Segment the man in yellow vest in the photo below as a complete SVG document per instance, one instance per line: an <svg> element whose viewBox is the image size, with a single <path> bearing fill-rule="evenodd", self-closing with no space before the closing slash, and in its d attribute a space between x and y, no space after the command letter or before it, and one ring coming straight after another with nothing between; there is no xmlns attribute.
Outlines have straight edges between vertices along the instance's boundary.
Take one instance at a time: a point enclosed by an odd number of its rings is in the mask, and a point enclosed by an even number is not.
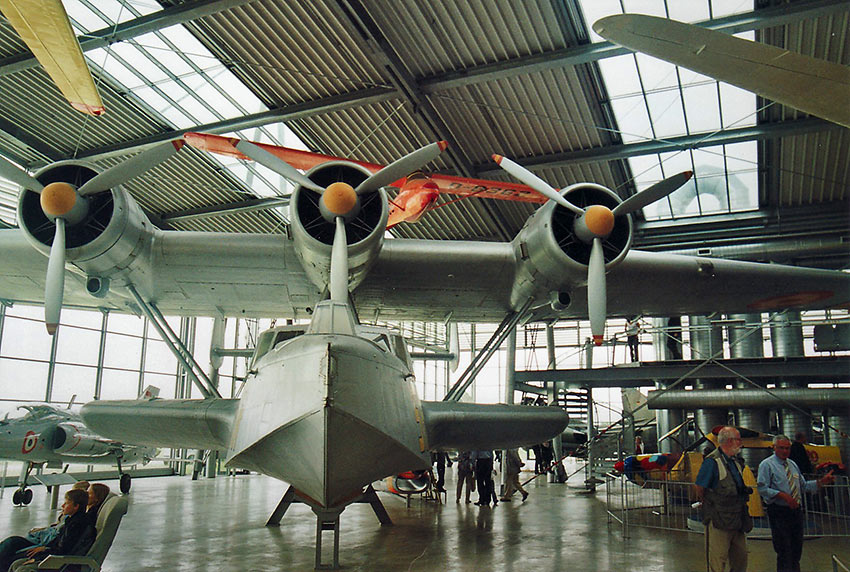
<svg viewBox="0 0 850 572"><path fill-rule="evenodd" d="M747 568L747 558L746 533L752 529L752 520L748 512L747 502L752 490L744 484L743 477L744 464L738 455L741 448L741 440L739 431L733 427L722 427L718 434L718 447L706 457L701 466L696 481L697 494L702 502L703 518L706 537L706 556L710 572L725 572L728 563L729 572L744 572Z"/></svg>

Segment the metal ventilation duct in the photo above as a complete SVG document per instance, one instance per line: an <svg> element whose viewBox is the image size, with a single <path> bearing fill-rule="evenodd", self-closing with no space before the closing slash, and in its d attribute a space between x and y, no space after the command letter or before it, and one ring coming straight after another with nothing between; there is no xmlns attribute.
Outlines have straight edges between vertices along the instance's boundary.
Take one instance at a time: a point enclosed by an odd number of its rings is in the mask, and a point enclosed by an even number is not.
<svg viewBox="0 0 850 572"><path fill-rule="evenodd" d="M649 409L688 408L743 408L784 406L784 402L762 390L752 389L708 389L706 390L674 390L663 392L657 390L648 392ZM769 390L778 397L799 406L816 407L835 407L850 406L850 389L838 388L822 389L800 388L782 388Z"/></svg>

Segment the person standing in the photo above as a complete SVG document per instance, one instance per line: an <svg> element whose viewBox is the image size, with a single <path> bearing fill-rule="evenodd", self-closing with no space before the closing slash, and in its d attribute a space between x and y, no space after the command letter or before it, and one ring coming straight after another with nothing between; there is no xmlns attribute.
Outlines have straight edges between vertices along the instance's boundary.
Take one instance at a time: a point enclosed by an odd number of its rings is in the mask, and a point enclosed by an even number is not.
<svg viewBox="0 0 850 572"><path fill-rule="evenodd" d="M666 342L666 346L668 351L668 359L678 360L683 358L682 349L682 337L681 318L677 316L669 317Z"/></svg>
<svg viewBox="0 0 850 572"><path fill-rule="evenodd" d="M470 504L470 493L475 491L474 461L471 458L471 452L465 451L459 454L457 462L458 466L458 473L456 491L456 502L460 504L461 494L465 483L466 491L465 500L466 504Z"/></svg>
<svg viewBox="0 0 850 572"><path fill-rule="evenodd" d="M528 492L522 486L520 482L519 477L523 463L520 457L517 449L508 449L505 459L505 466L506 486L504 494L500 500L504 502L511 502L512 495L517 491L521 493L523 502L528 498Z"/></svg>
<svg viewBox="0 0 850 572"><path fill-rule="evenodd" d="M746 572L748 558L746 542L746 533L752 529L752 520L749 514L747 502L752 491L744 485L743 478L744 462L738 457L741 447L741 438L737 429L726 426L718 432L718 447L706 457L701 466L696 481L697 494L702 502L703 518L706 537L706 556L710 572L725 572L728 563L730 572Z"/></svg>
<svg viewBox="0 0 850 572"><path fill-rule="evenodd" d="M431 459L432 465L436 462L437 473L436 489L438 493L446 492L444 487L445 481L445 472L447 464L451 468L451 463L446 452L439 451L431 453Z"/></svg>
<svg viewBox="0 0 850 572"><path fill-rule="evenodd" d="M797 431L795 434L795 439L791 446L789 458L796 463L803 475L810 475L814 474L814 469L805 446L807 439L805 431Z"/></svg>
<svg viewBox="0 0 850 572"><path fill-rule="evenodd" d="M481 506L489 506L490 500L493 494L492 487L493 453L491 450L473 451L473 455L475 462L475 475L479 498L476 505Z"/></svg>
<svg viewBox="0 0 850 572"><path fill-rule="evenodd" d="M638 317L635 316L628 319L626 326L626 332L628 345L630 353L630 362L639 362L639 355L638 351L639 345L639 328Z"/></svg>
<svg viewBox="0 0 850 572"><path fill-rule="evenodd" d="M791 450L791 441L786 435L777 435L773 441L774 454L760 463L757 484L759 493L767 505L767 511L774 549L777 555L776 567L778 572L799 572L802 552L804 517L802 508L804 492L814 492L819 487L832 483L835 479L831 471L820 479L806 481L796 463L789 458Z"/></svg>

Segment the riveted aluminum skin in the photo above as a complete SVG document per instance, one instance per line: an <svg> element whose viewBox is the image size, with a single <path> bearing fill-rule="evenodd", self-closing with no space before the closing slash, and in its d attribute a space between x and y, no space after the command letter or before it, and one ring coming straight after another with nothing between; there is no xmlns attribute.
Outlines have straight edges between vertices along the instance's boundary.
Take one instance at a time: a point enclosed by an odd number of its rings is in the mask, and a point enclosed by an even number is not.
<svg viewBox="0 0 850 572"><path fill-rule="evenodd" d="M429 453L423 449L420 403L413 387L408 367L394 355L368 340L355 336L335 334L307 334L280 344L258 361L256 374L249 377L237 414L227 462L231 466L249 468L288 482L320 505L328 507L342 505L372 482L403 471L428 468Z"/></svg>

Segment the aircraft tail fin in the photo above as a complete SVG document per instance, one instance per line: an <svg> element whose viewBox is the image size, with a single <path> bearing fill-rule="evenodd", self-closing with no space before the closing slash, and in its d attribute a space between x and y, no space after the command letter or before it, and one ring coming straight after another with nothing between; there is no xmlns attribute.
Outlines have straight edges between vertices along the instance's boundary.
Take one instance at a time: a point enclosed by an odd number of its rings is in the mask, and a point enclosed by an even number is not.
<svg viewBox="0 0 850 572"><path fill-rule="evenodd" d="M147 385L140 394L138 398L140 400L149 400L156 399L160 392L160 388L152 385Z"/></svg>

